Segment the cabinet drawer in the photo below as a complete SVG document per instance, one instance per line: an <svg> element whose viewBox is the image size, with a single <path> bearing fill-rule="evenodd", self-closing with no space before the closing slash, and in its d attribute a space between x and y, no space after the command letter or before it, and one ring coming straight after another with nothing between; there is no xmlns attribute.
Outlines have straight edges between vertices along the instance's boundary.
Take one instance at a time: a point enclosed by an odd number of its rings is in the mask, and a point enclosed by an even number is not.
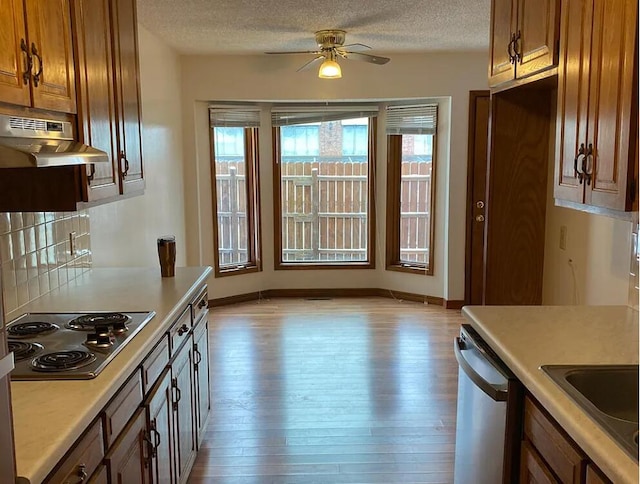
<svg viewBox="0 0 640 484"><path fill-rule="evenodd" d="M525 399L524 420L524 433L526 438L535 448L562 483L579 483L583 481L585 473L586 458L580 450L546 413L528 395Z"/></svg>
<svg viewBox="0 0 640 484"><path fill-rule="evenodd" d="M93 473L101 463L104 456L103 433L102 420L98 419L76 443L70 452L62 461L55 471L45 482L50 483L73 483L78 482L81 477L85 478Z"/></svg>
<svg viewBox="0 0 640 484"><path fill-rule="evenodd" d="M153 386L168 364L169 360L169 344L167 336L165 335L146 359L142 362L142 381L144 394L150 391Z"/></svg>
<svg viewBox="0 0 640 484"><path fill-rule="evenodd" d="M188 306L172 326L169 332L170 344L170 352L172 357L174 356L184 341L186 341L190 333L192 323L191 316L191 306Z"/></svg>
<svg viewBox="0 0 640 484"><path fill-rule="evenodd" d="M105 409L103 416L104 420L105 443L107 450L118 436L134 413L137 407L141 404L143 399L142 380L140 372L136 371L134 375L128 380L118 392L116 396Z"/></svg>
<svg viewBox="0 0 640 484"><path fill-rule="evenodd" d="M208 313L208 293L206 285L200 293L194 300L192 304L193 320L195 326L199 322L202 317Z"/></svg>
<svg viewBox="0 0 640 484"><path fill-rule="evenodd" d="M561 484L554 476L540 456L532 446L527 442L523 440L521 447L520 478L520 484L527 484L531 483L540 484Z"/></svg>
<svg viewBox="0 0 640 484"><path fill-rule="evenodd" d="M602 474L600 470L591 463L587 464L586 477L586 484L612 484L610 480Z"/></svg>
<svg viewBox="0 0 640 484"><path fill-rule="evenodd" d="M88 482L88 484L108 484L107 468L103 463L98 469L91 477Z"/></svg>

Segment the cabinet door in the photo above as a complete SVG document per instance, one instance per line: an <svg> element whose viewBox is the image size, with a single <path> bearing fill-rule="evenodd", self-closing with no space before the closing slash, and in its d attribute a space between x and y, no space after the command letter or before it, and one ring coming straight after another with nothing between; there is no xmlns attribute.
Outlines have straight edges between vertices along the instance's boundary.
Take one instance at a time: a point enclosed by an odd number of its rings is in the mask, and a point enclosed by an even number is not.
<svg viewBox="0 0 640 484"><path fill-rule="evenodd" d="M147 416L150 436L150 440L153 446L150 457L151 479L154 484L169 484L177 481L173 464L175 452L173 442L173 420L171 375L167 368L145 404L147 411Z"/></svg>
<svg viewBox="0 0 640 484"><path fill-rule="evenodd" d="M637 160L633 160L636 133L638 90L636 73L637 67L637 14L638 2L634 0L594 1L589 107L588 143L593 145L593 179L586 192L585 203L597 206L620 210L630 210L633 198L627 198L627 182L629 174Z"/></svg>
<svg viewBox="0 0 640 484"><path fill-rule="evenodd" d="M204 318L198 325L194 332L194 365L195 401L196 435L198 446L199 447L204 435L205 427L210 408L209 362L208 327L208 322L205 314Z"/></svg>
<svg viewBox="0 0 640 484"><path fill-rule="evenodd" d="M596 468L594 464L588 463L586 471L586 484L611 484L611 481L602 474L600 470Z"/></svg>
<svg viewBox="0 0 640 484"><path fill-rule="evenodd" d="M72 113L76 113L76 102L74 64L71 35L70 9L68 0L25 0L29 51L33 55L32 84L33 107L50 110Z"/></svg>
<svg viewBox="0 0 640 484"><path fill-rule="evenodd" d="M115 483L140 484L145 484L149 482L147 454L146 427L146 422L144 409L139 409L129 424L118 439L105 458L105 461L109 469L110 481Z"/></svg>
<svg viewBox="0 0 640 484"><path fill-rule="evenodd" d="M113 73L113 63L111 43L111 20L108 0L77 0L73 2L74 38L77 61L78 122L81 142L106 152L109 157L110 163L96 163L87 168L88 171L84 186L85 190L84 198L87 202L119 195L119 181L117 169L117 126Z"/></svg>
<svg viewBox="0 0 640 484"><path fill-rule="evenodd" d="M558 92L556 126L556 139L554 185L554 198L580 203L584 202L584 185L580 183L574 168L579 151L586 142L589 93L589 51L591 42L592 12L592 0L565 0L562 5L561 32L561 48L558 72ZM584 155L580 155L580 166Z"/></svg>
<svg viewBox="0 0 640 484"><path fill-rule="evenodd" d="M518 7L517 49L519 57L518 65L516 67L516 77L522 78L549 68L557 64L558 55L557 46L559 27L560 0L544 0L532 1L520 0Z"/></svg>
<svg viewBox="0 0 640 484"><path fill-rule="evenodd" d="M135 0L113 0L113 18L116 78L116 104L119 120L119 143L118 148L121 183L121 193L129 193L142 191L144 187L141 139L141 101L139 84L138 48Z"/></svg>
<svg viewBox="0 0 640 484"><path fill-rule="evenodd" d="M23 0L0 0L0 101L25 106L29 106L31 102L29 78L23 76L29 72L27 54L21 46L27 47L27 39L25 27Z"/></svg>
<svg viewBox="0 0 640 484"><path fill-rule="evenodd" d="M493 87L510 80L514 79L514 66L511 61L509 53L509 48L514 28L516 17L516 4L517 0L493 0L491 10L490 58L489 63L489 86Z"/></svg>
<svg viewBox="0 0 640 484"><path fill-rule="evenodd" d="M195 459L196 451L194 433L193 410L193 385L192 381L193 353L192 343L188 341L181 349L171 367L173 394L173 404L176 454L177 459L176 463L178 482L186 482L186 479Z"/></svg>
<svg viewBox="0 0 640 484"><path fill-rule="evenodd" d="M561 484L555 478L535 449L528 442L523 441L521 445L520 478L520 484Z"/></svg>

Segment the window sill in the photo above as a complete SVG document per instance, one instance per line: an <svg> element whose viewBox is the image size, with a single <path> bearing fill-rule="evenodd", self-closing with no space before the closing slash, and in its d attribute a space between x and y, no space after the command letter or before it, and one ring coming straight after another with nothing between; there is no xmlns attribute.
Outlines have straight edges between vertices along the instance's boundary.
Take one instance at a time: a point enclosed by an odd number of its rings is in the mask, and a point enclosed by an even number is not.
<svg viewBox="0 0 640 484"><path fill-rule="evenodd" d="M293 263L289 262L284 263L280 262L275 264L275 270L352 270L371 269L375 269L375 264L371 262L355 262L349 263L341 262L333 264L329 263L303 263L297 262Z"/></svg>
<svg viewBox="0 0 640 484"><path fill-rule="evenodd" d="M253 273L261 271L261 267L257 265L249 265L247 266L228 267L222 268L216 268L215 273L216 278L238 275Z"/></svg>
<svg viewBox="0 0 640 484"><path fill-rule="evenodd" d="M398 272L409 273L418 275L433 276L433 272L432 268L426 268L422 266L415 266L407 264L388 264L385 270Z"/></svg>

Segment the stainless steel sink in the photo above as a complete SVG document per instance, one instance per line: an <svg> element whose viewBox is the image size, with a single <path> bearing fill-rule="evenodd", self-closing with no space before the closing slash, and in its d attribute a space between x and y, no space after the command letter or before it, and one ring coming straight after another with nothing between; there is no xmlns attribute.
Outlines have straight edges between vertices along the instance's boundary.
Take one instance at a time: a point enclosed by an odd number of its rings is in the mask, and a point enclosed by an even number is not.
<svg viewBox="0 0 640 484"><path fill-rule="evenodd" d="M639 376L638 365L545 365L540 368L556 383L632 457L638 461L639 402L638 398L639 384Z"/></svg>

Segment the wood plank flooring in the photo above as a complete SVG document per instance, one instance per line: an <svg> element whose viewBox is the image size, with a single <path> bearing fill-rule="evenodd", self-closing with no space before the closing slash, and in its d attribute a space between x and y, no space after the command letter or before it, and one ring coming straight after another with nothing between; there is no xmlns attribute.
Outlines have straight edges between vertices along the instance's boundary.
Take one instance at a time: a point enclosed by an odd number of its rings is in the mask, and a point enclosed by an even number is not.
<svg viewBox="0 0 640 484"><path fill-rule="evenodd" d="M453 479L457 378L457 366L452 352L453 340L463 319L459 312L411 302L380 298L321 300L277 299L216 308L210 312L210 335L212 410L205 439L190 477L190 483L244 484L451 483Z"/></svg>

